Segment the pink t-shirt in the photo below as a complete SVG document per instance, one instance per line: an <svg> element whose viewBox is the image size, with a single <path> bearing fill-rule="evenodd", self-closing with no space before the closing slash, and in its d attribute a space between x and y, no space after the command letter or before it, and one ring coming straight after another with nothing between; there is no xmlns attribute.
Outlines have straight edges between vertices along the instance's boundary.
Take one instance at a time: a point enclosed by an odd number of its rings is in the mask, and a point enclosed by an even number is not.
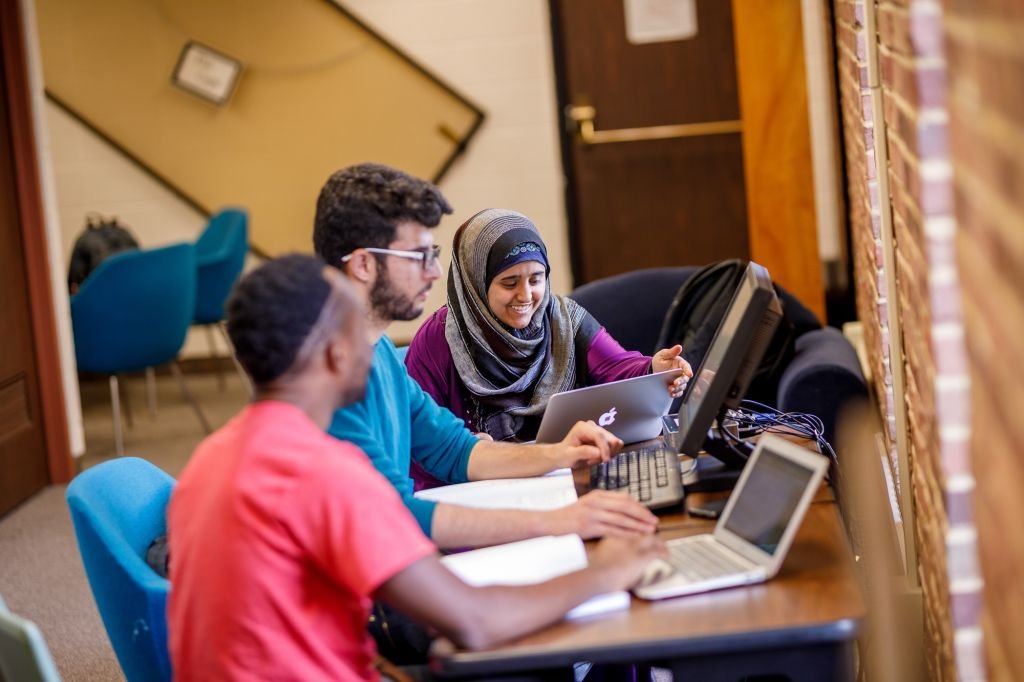
<svg viewBox="0 0 1024 682"><path fill-rule="evenodd" d="M372 663L377 650L366 629L373 592L392 576L437 550L423 534L391 485L375 469L360 449L326 435L297 407L281 402L263 401L250 406L200 444L178 482L168 508L172 586L168 609L171 657L176 680L362 680L378 678Z"/></svg>

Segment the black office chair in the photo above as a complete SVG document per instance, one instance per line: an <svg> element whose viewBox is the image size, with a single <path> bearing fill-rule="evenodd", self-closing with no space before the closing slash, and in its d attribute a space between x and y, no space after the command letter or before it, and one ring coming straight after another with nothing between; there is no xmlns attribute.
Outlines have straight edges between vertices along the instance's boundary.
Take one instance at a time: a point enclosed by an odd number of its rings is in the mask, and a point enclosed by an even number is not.
<svg viewBox="0 0 1024 682"><path fill-rule="evenodd" d="M853 347L837 328L826 327L821 329L810 331L797 338L794 356L783 372L779 384L777 405L780 410L815 414L823 420L825 438L833 443L836 430L836 423L842 411L850 402L867 399L867 388L857 355Z"/></svg>
<svg viewBox="0 0 1024 682"><path fill-rule="evenodd" d="M599 279L576 288L568 295L590 312L599 323L627 350L639 351L647 356L659 350L656 346L663 321L675 295L684 282L701 268L694 266L643 269Z"/></svg>
<svg viewBox="0 0 1024 682"><path fill-rule="evenodd" d="M863 398L867 395L866 385L853 347L839 331L833 328L822 328L813 313L789 292L776 285L779 296L796 335L794 355L781 375L774 405L782 410L814 414L822 419L826 439L833 440L838 416L848 401ZM575 289L570 296L588 310L624 348L650 355L656 352L663 322L678 289L701 268L694 266L637 270L593 281Z"/></svg>

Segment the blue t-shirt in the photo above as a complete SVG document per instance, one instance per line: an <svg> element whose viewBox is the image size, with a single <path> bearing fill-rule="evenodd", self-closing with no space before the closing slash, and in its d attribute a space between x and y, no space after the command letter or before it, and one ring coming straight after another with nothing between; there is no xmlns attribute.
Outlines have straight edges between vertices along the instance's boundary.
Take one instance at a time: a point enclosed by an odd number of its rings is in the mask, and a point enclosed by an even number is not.
<svg viewBox="0 0 1024 682"><path fill-rule="evenodd" d="M349 441L360 447L369 457L376 468L398 491L426 535L430 536L432 519L436 503L413 498L413 485L409 475L411 459L415 459L425 470L438 479L452 484L468 481L468 464L470 452L478 440L453 413L437 405L408 374L390 338L382 337L376 344L365 396L362 401L336 411L328 432L338 439Z"/></svg>

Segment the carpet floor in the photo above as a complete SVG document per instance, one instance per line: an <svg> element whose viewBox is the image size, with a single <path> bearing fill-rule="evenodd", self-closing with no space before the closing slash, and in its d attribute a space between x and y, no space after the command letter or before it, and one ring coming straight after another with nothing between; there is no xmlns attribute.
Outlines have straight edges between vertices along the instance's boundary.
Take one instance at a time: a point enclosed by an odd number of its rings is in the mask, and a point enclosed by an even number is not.
<svg viewBox="0 0 1024 682"><path fill-rule="evenodd" d="M35 622L40 628L63 679L69 682L104 682L124 679L95 605L78 552L65 497L66 486L48 486L0 519L0 594L12 611ZM124 430L125 453L149 460L173 476L178 476L205 433L171 374L157 374L157 414L148 414L144 379L140 376L121 380L121 388L132 411L132 426ZM92 380L81 383L83 419L87 450L76 462L82 470L114 456L114 442L108 385L105 380ZM224 423L247 402L247 392L237 374L224 374L223 386L215 374L188 374L185 379L214 430Z"/></svg>

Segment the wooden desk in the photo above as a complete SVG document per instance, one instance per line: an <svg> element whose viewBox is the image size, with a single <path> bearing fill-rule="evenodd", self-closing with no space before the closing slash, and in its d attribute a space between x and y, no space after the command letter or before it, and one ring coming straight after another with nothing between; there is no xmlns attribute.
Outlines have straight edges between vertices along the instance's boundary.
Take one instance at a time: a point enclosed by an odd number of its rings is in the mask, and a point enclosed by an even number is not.
<svg viewBox="0 0 1024 682"><path fill-rule="evenodd" d="M633 599L629 610L571 622L565 621L495 649L473 652L456 650L448 641L438 642L432 652L432 670L443 677L499 678L519 672L565 669L574 662L615 663L644 663L673 669L676 680L735 680L746 675L784 673L794 680L851 680L855 677L853 647L865 609L849 546L831 491L824 485L813 502L779 574L767 583L653 602ZM663 516L661 535L666 539L710 531L714 522L680 513Z"/></svg>

